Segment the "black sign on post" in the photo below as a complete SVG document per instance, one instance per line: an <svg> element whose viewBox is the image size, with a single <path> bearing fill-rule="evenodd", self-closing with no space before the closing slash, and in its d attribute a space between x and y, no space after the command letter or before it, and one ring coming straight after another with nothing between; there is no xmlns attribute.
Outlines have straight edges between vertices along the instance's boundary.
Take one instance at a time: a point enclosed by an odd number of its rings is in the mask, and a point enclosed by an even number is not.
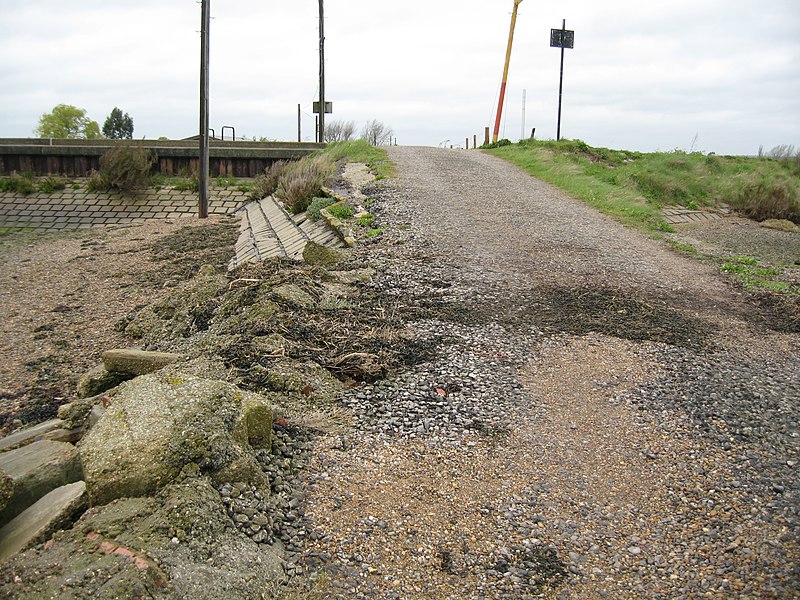
<svg viewBox="0 0 800 600"><path fill-rule="evenodd" d="M329 101L325 101L325 114L333 114L333 103ZM313 101L313 114L319 114L320 112L319 107L320 109L320 103L317 101Z"/></svg>
<svg viewBox="0 0 800 600"><path fill-rule="evenodd" d="M555 29L551 29L550 46L560 48L562 47L572 49L574 48L574 31L570 30Z"/></svg>
<svg viewBox="0 0 800 600"><path fill-rule="evenodd" d="M557 134L557 140L560 140L563 85L564 61L564 48L574 49L574 31L570 30L566 30L565 24L565 20L562 20L562 29L551 29L550 44L551 47L561 48L561 61L560 72L559 95L558 113Z"/></svg>

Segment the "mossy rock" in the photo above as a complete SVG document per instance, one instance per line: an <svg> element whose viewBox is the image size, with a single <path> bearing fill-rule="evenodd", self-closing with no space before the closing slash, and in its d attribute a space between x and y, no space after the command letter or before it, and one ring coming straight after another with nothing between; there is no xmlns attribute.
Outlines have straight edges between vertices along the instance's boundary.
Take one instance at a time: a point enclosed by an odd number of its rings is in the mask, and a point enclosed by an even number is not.
<svg viewBox="0 0 800 600"><path fill-rule="evenodd" d="M267 415L274 403L265 397L243 391L227 382L199 378L174 369L142 376L121 385L102 419L94 426L78 445L92 505L103 504L120 497L151 495L174 479L185 465L194 463L216 480L224 481L233 478L251 483L269 491L268 480L258 465L250 439L260 447L268 446L271 429L266 431ZM251 432L250 426L259 428Z"/></svg>
<svg viewBox="0 0 800 600"><path fill-rule="evenodd" d="M302 255L304 261L308 264L313 266L330 267L334 266L345 259L344 255L338 251L319 244L310 240L304 248Z"/></svg>
<svg viewBox="0 0 800 600"><path fill-rule="evenodd" d="M217 305L216 298L227 289L228 281L224 276L213 274L201 274L175 289L174 291L142 309L125 328L126 334L142 339L145 346L158 346L165 340L185 338L196 332L207 329Z"/></svg>

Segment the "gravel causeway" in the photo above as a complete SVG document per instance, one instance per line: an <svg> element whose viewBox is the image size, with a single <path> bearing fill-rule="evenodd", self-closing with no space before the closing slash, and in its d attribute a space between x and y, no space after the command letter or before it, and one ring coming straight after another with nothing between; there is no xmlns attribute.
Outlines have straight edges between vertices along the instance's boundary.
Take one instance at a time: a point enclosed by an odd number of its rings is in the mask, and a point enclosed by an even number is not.
<svg viewBox="0 0 800 600"><path fill-rule="evenodd" d="M305 478L305 528L310 532L297 562L324 574L317 588L321 596L351 598L800 598L798 549L800 365L797 334L784 332L709 265L675 254L666 245L620 225L498 159L482 153L425 148L391 148L400 176L365 189L384 232L382 242L363 251L378 271L370 286L429 312L410 326L434 351L397 377L347 390L342 401L356 415L354 432L319 438Z"/></svg>

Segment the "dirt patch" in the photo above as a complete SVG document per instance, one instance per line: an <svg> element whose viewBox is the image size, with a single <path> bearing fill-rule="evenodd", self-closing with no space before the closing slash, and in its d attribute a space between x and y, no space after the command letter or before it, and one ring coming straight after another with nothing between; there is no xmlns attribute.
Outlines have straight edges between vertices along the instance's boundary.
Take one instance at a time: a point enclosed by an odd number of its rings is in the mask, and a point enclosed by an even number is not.
<svg viewBox="0 0 800 600"><path fill-rule="evenodd" d="M24 232L7 232L0 235L0 356L0 434L23 424L31 424L54 416L58 406L72 398L78 377L98 363L102 352L110 348L134 345L134 339L115 328L114 324L137 307L148 304L166 281L173 284L192 275L200 265L209 264L224 273L235 237L235 220L212 218L204 221L185 219L157 221L129 226L55 234Z"/></svg>

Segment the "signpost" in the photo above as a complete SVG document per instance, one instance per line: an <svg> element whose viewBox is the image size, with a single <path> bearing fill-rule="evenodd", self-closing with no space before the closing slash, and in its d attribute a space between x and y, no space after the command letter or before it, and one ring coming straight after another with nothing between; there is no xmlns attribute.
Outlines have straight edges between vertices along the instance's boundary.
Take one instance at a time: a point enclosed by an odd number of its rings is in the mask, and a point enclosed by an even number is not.
<svg viewBox="0 0 800 600"><path fill-rule="evenodd" d="M557 128L557 140L560 140L562 104L563 86L564 60L564 52L565 48L574 49L574 31L565 29L565 18L562 22L562 29L551 29L550 46L552 47L561 48L560 74L559 91L558 117Z"/></svg>

